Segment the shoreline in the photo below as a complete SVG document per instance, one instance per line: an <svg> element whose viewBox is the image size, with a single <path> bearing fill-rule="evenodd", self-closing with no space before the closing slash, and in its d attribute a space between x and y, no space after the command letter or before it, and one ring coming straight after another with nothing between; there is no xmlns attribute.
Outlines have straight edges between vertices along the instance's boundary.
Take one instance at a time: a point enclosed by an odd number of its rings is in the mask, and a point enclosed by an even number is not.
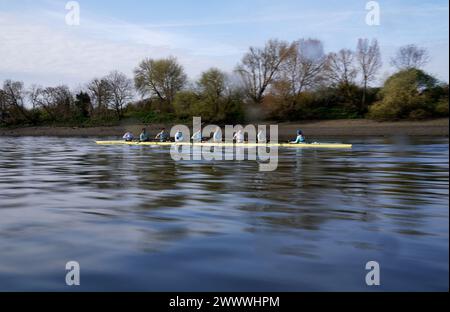
<svg viewBox="0 0 450 312"><path fill-rule="evenodd" d="M295 136L296 129L302 129L308 137L359 137L404 135L407 136L434 136L449 137L449 118L433 119L433 120L418 121L378 122L364 119L346 120L309 121L297 122L287 122L279 123L279 136L284 137ZM34 137L43 136L68 137L121 137L125 132L130 131L137 135L146 124L135 124L133 125L103 126L81 128L83 127L53 127L45 126L14 128L0 128L0 137L23 137L30 136ZM148 131L152 134L157 132L163 127L169 130L174 124L152 124L147 126ZM255 125L262 124L277 124L269 122L256 122Z"/></svg>

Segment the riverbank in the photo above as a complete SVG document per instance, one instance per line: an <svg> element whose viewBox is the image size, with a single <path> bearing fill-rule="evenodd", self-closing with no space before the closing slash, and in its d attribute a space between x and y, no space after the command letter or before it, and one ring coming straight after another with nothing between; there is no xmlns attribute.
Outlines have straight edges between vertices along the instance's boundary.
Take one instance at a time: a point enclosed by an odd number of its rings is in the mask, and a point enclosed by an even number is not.
<svg viewBox="0 0 450 312"><path fill-rule="evenodd" d="M408 135L409 136L449 136L449 118L422 121L379 122L364 119L352 120L307 121L299 122L279 123L279 136L283 137L295 135L296 129L301 129L310 137L334 137L377 136ZM10 136L14 137L25 136L47 136L70 137L121 137L125 132L130 131L137 135L145 125L128 125L104 127L91 127L87 128L75 127L35 127L13 128L0 128L0 136ZM147 126L148 131L153 134L163 127L169 129L173 126L170 124L153 124Z"/></svg>

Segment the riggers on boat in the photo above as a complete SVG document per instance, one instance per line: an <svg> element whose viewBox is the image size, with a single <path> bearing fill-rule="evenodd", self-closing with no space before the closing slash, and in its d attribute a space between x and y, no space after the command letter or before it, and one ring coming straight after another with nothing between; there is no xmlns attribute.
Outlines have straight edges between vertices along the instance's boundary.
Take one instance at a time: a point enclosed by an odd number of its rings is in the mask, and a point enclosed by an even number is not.
<svg viewBox="0 0 450 312"><path fill-rule="evenodd" d="M96 144L101 145L122 145L145 146L170 146L174 145L183 146L189 146L212 147L218 146L227 147L242 147L246 148L259 147L270 147L293 148L317 148L340 149L352 149L352 144L328 143L222 143L204 142L200 143L180 142L176 143L172 142L137 142L115 141L96 141Z"/></svg>

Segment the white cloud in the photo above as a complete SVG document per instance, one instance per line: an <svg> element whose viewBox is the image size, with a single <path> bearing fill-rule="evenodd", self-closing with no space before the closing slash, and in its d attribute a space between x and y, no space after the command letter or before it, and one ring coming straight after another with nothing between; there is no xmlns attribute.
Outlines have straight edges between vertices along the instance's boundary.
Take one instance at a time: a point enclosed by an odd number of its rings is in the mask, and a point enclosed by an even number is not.
<svg viewBox="0 0 450 312"><path fill-rule="evenodd" d="M171 55L179 58L180 62L186 67L188 74L195 76L209 67L216 66L232 69L232 61L216 57L223 52L230 54L241 52L231 46L220 43L215 44L211 43L206 44L192 38L177 35L173 33L150 29L119 21L101 21L92 19L82 18L80 26L67 26L64 22L64 15L53 12L45 11L40 13L38 17L0 13L0 68L0 80L7 79L6 75L11 75L28 83L50 84L61 83L68 83L72 85L85 82L93 77L103 75L112 70L120 70L130 75L135 66L145 57L159 58ZM207 48L197 49L202 46Z"/></svg>

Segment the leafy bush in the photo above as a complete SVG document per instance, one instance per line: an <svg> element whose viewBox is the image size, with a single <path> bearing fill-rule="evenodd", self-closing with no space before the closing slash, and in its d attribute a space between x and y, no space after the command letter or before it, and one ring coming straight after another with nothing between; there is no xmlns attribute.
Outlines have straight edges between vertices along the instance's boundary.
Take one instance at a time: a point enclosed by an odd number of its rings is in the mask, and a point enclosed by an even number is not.
<svg viewBox="0 0 450 312"><path fill-rule="evenodd" d="M152 111L144 115L142 119L141 118L142 123L147 123L145 124L154 123L168 123L176 120L176 118L175 114L171 113L159 113Z"/></svg>
<svg viewBox="0 0 450 312"><path fill-rule="evenodd" d="M414 120L422 120L427 118L430 117L430 113L423 109L418 109L411 111L409 114L409 119Z"/></svg>
<svg viewBox="0 0 450 312"><path fill-rule="evenodd" d="M437 116L442 117L448 117L449 115L449 103L448 99L443 99L437 103L435 110Z"/></svg>
<svg viewBox="0 0 450 312"><path fill-rule="evenodd" d="M362 91L357 86L351 85L346 86L341 86L324 88L314 91L303 92L296 96L276 94L272 93L267 96L264 101L264 107L268 112L270 118L281 121L312 120L335 119L351 119L363 117L368 108L362 108ZM374 101L377 89L369 89L367 98L367 102Z"/></svg>
<svg viewBox="0 0 450 312"><path fill-rule="evenodd" d="M190 116L201 116L204 121L214 121L220 119L215 112L215 107L219 104L212 100L207 98L202 98L195 101L193 102L190 108Z"/></svg>
<svg viewBox="0 0 450 312"><path fill-rule="evenodd" d="M84 123L83 122L83 126L89 127L102 126L115 126L119 124L119 120L117 116L114 114L110 114L112 115L99 115L91 117L90 119L86 119Z"/></svg>
<svg viewBox="0 0 450 312"><path fill-rule="evenodd" d="M219 121L228 122L232 123L235 122L242 122L246 119L244 108L244 103L241 96L238 94L233 94L228 97L220 107L219 117Z"/></svg>
<svg viewBox="0 0 450 312"><path fill-rule="evenodd" d="M175 98L173 103L175 114L180 118L187 118L191 116L192 107L201 99L199 97L195 92L191 91L182 91L177 94Z"/></svg>
<svg viewBox="0 0 450 312"><path fill-rule="evenodd" d="M417 69L409 69L398 72L388 79L380 93L382 100L370 107L368 117L376 120L423 119L432 116L436 110L436 104L440 97L444 96L443 91L444 89L438 85L438 81L433 77Z"/></svg>
<svg viewBox="0 0 450 312"><path fill-rule="evenodd" d="M173 104L176 116L180 119L188 119L196 116L201 117L203 121L210 122L241 121L244 119L244 115L243 102L241 96L233 93L225 96L217 97L212 97L207 94L201 94L191 91L184 91L177 94Z"/></svg>
<svg viewBox="0 0 450 312"><path fill-rule="evenodd" d="M400 114L400 109L397 107L393 106L388 103L379 101L381 102L376 102L370 109L369 114L368 112L368 117L375 120L382 121L396 120Z"/></svg>

